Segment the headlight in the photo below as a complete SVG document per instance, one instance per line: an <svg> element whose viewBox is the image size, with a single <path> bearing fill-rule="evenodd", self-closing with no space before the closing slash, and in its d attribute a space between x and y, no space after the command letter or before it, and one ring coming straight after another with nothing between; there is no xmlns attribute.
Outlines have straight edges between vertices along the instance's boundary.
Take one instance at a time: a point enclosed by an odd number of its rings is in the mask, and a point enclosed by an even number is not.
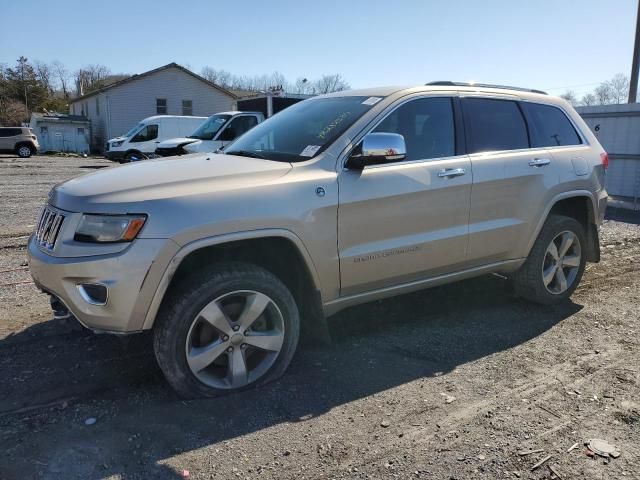
<svg viewBox="0 0 640 480"><path fill-rule="evenodd" d="M124 142L124 140L120 141L111 142L111 147L117 147L121 146Z"/></svg>
<svg viewBox="0 0 640 480"><path fill-rule="evenodd" d="M74 240L82 242L96 242L100 243L119 242L129 242L134 239L142 228L146 220L146 215L83 215L75 233Z"/></svg>

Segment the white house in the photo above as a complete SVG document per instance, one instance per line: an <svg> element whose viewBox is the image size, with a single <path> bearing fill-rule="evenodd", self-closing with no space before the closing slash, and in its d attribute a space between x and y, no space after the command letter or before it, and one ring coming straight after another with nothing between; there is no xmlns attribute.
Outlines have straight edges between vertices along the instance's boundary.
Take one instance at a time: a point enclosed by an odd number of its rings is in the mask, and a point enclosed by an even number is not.
<svg viewBox="0 0 640 480"><path fill-rule="evenodd" d="M231 92L213 83L175 63L172 63L144 73L132 76L97 90L85 94L70 101L70 114L87 116L91 122L91 149L97 151L103 152L106 140L123 134L144 118L154 115L182 115L209 116L217 112L234 110L236 106L236 96Z"/></svg>

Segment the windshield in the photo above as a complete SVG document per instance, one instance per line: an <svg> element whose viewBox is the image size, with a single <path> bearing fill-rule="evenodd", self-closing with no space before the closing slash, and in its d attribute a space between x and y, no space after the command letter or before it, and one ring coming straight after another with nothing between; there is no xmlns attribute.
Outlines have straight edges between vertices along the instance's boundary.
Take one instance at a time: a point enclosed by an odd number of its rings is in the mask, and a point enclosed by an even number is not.
<svg viewBox="0 0 640 480"><path fill-rule="evenodd" d="M295 162L307 160L315 156L326 148L359 118L382 98L377 97L345 96L339 97L311 98L291 106L245 133L229 146L224 153L257 157L272 160Z"/></svg>
<svg viewBox="0 0 640 480"><path fill-rule="evenodd" d="M212 140L220 129L232 115L213 115L206 120L193 134L188 136L187 138L191 138L203 140Z"/></svg>
<svg viewBox="0 0 640 480"><path fill-rule="evenodd" d="M126 133L122 136L126 137L130 137L134 135L144 124L142 123L140 123L136 125Z"/></svg>

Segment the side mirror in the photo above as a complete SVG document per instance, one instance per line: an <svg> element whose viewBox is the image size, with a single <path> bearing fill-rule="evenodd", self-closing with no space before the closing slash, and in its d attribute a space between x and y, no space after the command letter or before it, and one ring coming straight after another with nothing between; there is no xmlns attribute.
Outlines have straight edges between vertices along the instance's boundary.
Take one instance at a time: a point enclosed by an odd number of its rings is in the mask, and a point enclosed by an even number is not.
<svg viewBox="0 0 640 480"><path fill-rule="evenodd" d="M351 155L345 164L346 168L354 170L362 170L366 165L383 164L403 160L406 156L406 145L403 135L392 133L381 133L369 133L363 139L360 146Z"/></svg>
<svg viewBox="0 0 640 480"><path fill-rule="evenodd" d="M235 129L231 127L227 127L226 129L222 131L218 139L218 140L223 141L230 141L235 139L236 138Z"/></svg>

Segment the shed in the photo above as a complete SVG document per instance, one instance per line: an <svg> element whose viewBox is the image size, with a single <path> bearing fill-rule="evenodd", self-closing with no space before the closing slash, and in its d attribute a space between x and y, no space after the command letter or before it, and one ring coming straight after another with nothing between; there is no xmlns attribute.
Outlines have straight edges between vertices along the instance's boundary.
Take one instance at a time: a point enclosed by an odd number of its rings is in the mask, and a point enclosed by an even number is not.
<svg viewBox="0 0 640 480"><path fill-rule="evenodd" d="M84 153L88 154L90 150L89 144L90 136L90 120L84 116L55 113L32 113L31 120L29 126L37 137L41 151L70 152L74 152L80 154Z"/></svg>
<svg viewBox="0 0 640 480"><path fill-rule="evenodd" d="M631 203L634 208L638 207L640 196L640 102L631 104L623 104L576 107L577 111L588 125L608 154L610 164L607 172L606 187L609 195Z"/></svg>

